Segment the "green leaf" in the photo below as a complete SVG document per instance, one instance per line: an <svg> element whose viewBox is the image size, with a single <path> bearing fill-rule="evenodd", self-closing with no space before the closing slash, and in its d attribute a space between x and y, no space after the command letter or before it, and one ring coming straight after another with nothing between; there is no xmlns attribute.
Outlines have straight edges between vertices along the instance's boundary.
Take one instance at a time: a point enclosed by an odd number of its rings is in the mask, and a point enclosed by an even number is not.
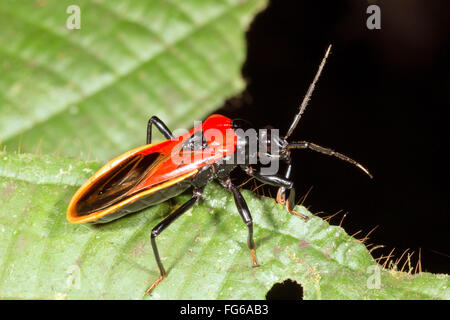
<svg viewBox="0 0 450 320"><path fill-rule="evenodd" d="M0 8L0 140L8 149L29 152L56 153L67 156L106 160L127 150L145 143L146 122L153 115L158 115L171 129L192 127L194 120L200 120L220 106L226 98L240 92L244 86L240 70L246 54L244 33L253 17L266 4L266 0L224 0L168 1L102 0L1 0ZM81 30L70 30L65 26L69 15L65 10L74 3L81 9Z"/></svg>
<svg viewBox="0 0 450 320"><path fill-rule="evenodd" d="M180 196L174 201L164 203L105 225L73 225L66 221L65 213L69 200L78 187L101 165L96 162L84 162L49 156L22 155L0 153L0 298L93 299L262 299L274 283L290 278L297 281L303 286L305 299L450 299L449 276L424 273L414 275L383 268L377 265L363 244L347 235L341 227L330 225L319 217L313 216L302 206L296 209L312 218L307 222L290 214L272 199L257 196L247 191L243 191L254 219L256 250L260 267L251 268L251 255L246 245L247 229L236 209L231 195L220 186L212 184L206 189L204 198L199 204L176 221L157 238L162 258L169 276L162 281L149 298L142 293L159 276L149 240L150 230L176 206L187 200L189 195Z"/></svg>
<svg viewBox="0 0 450 320"><path fill-rule="evenodd" d="M72 225L65 220L65 211L73 193L101 164L96 162L87 162L54 156L19 155L12 153L0 153L0 298L99 299L181 298L262 299L275 282L290 278L302 283L305 299L417 299L449 299L448 276L425 273L415 275L379 268L363 244L345 234L344 230L315 217L307 223L289 214L272 200L244 192L255 221L255 237L260 268L251 268L250 253L246 246L247 232L228 193L216 184L209 186L201 203L178 220L158 238L161 254L169 274L149 298L142 293L159 276L149 241L150 229L175 207L188 199L187 195L105 225ZM0 5L0 141L10 150L53 153L85 159L94 158L104 160L145 142L145 127L149 116L156 114L172 128L192 127L192 121L201 119L218 107L224 99L240 91L245 84L239 73L245 56L244 33L253 17L268 2L264 0L135 1L131 0L3 0ZM67 7L74 4L81 7L81 30L66 29ZM376 270L380 271L380 287L372 289L377 283ZM305 214L310 215L304 208L298 208Z"/></svg>

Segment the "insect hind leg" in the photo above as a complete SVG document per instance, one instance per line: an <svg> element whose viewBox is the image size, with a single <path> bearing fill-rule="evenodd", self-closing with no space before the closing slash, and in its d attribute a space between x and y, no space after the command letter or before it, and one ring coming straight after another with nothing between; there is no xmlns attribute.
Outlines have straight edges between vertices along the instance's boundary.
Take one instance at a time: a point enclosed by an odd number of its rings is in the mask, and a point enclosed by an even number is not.
<svg viewBox="0 0 450 320"><path fill-rule="evenodd" d="M151 294L152 290L165 278L166 272L164 267L161 261L158 249L156 243L156 237L173 222L184 213L190 209L197 201L202 195L203 189L194 189L193 197L189 200L163 220L154 227L151 232L151 241L152 247L157 264L160 271L160 275L146 291L146 294Z"/></svg>
<svg viewBox="0 0 450 320"><path fill-rule="evenodd" d="M295 142L289 143L286 147L289 149L309 149L326 155L333 156L342 160L350 163L354 165L360 169L365 173L371 178L373 178L373 177L368 170L356 161L344 155L329 148L326 148L310 142L304 141L297 141L299 142Z"/></svg>
<svg viewBox="0 0 450 320"><path fill-rule="evenodd" d="M242 219L248 228L248 236L247 245L251 252L253 264L253 268L259 266L257 262L255 249L255 245L253 237L253 220L248 207L242 195L236 186L232 184L231 180L228 178L227 180L222 182L222 185L230 191L231 191L234 197L235 203L239 213Z"/></svg>

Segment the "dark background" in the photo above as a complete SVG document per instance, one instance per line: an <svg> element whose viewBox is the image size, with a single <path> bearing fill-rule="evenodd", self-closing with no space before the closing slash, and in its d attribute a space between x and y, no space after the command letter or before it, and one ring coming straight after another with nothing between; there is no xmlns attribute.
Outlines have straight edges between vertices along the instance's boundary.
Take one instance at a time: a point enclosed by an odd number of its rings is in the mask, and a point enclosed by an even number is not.
<svg viewBox="0 0 450 320"><path fill-rule="evenodd" d="M313 187L304 204L313 212L324 211L320 216L327 216L341 210L348 213L342 225L350 235L362 230L356 237L361 238L378 225L366 243L386 246L373 252L374 257L386 256L393 248L396 259L405 250L416 251L411 261L416 265L420 248L422 271L450 273L450 255L447 232L449 225L449 184L450 149L447 111L450 105L449 38L449 1L402 0L390 1L297 1L279 0L270 2L269 7L257 16L247 35L248 54L243 73L249 85L242 95L230 99L219 112L234 118L243 118L251 121L256 128L271 124L285 133L313 77L328 45L333 44L332 51L312 98L291 140L307 140L340 152L356 160L368 168L375 177L372 181L358 169L340 160L310 151L299 150L294 154L295 176L299 198ZM378 4L381 9L381 30L369 30L366 26L368 4ZM331 220L332 224L339 224L342 213Z"/></svg>

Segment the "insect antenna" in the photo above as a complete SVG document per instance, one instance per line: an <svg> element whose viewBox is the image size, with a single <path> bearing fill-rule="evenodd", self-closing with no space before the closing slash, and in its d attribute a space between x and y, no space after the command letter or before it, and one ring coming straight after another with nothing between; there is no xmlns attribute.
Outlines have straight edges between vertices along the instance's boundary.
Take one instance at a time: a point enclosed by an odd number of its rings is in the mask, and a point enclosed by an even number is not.
<svg viewBox="0 0 450 320"><path fill-rule="evenodd" d="M328 47L322 60L317 71L312 83L311 83L305 96L300 106L299 110L290 126L288 131L284 138L286 141L295 129L303 113L306 108L309 101L314 90L316 84L318 80L326 62L326 60L330 52L331 48L331 43Z"/></svg>

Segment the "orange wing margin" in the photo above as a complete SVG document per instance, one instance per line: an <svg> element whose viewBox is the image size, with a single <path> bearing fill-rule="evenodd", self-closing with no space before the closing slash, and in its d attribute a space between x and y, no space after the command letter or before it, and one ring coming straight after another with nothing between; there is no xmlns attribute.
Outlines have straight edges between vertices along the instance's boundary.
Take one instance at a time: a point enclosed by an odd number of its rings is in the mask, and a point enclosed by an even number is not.
<svg viewBox="0 0 450 320"><path fill-rule="evenodd" d="M123 200L120 202L103 210L98 211L88 215L82 216L77 216L75 210L75 204L79 197L74 196L68 208L67 215L67 220L72 223L75 224L90 222L96 221L105 216L111 213L115 212L120 208L127 204L131 203L135 201L143 196L153 193L182 181L196 174L199 170L194 170L186 174L177 178L158 185L152 188L143 191Z"/></svg>
<svg viewBox="0 0 450 320"><path fill-rule="evenodd" d="M188 171L177 177L164 181L124 199L116 204L99 211L94 212L90 214L81 216L77 215L76 204L97 179L99 179L105 175L114 167L126 159L140 152L145 152L161 145L167 145L167 141L165 141L140 147L129 151L115 158L107 163L83 184L74 195L69 204L66 215L68 221L75 224L97 221L99 219L107 215L116 211L121 207L125 205L133 202L141 197L158 191L164 188L168 187L196 174L199 171L196 169Z"/></svg>

